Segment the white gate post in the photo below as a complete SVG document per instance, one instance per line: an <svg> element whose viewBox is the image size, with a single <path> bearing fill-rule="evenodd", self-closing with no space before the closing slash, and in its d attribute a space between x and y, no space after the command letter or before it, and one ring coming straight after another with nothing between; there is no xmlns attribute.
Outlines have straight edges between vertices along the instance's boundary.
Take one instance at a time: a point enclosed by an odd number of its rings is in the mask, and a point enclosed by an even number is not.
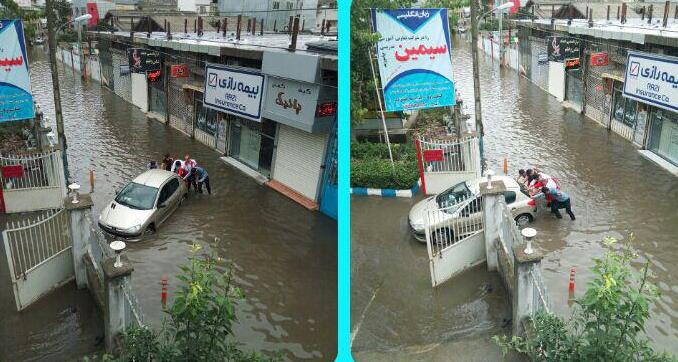
<svg viewBox="0 0 678 362"><path fill-rule="evenodd" d="M503 181L499 180L495 180L491 182L491 189L488 189L488 182L480 182L480 191L483 198L483 202L484 234L487 264L488 271L495 271L498 267L498 262L497 249L498 245L497 240L500 236L502 220L502 209L505 205L499 200L503 200L506 187Z"/></svg>
<svg viewBox="0 0 678 362"><path fill-rule="evenodd" d="M131 273L135 270L125 255L121 256L122 266L115 268L115 258L109 258L105 260L103 264L104 280L104 300L105 306L104 310L105 334L105 348L108 353L114 353L115 340L119 333L123 332L126 326L128 321L125 320L125 299L123 289L123 284L127 278L131 278Z"/></svg>
<svg viewBox="0 0 678 362"><path fill-rule="evenodd" d="M531 317L536 309L534 302L534 295L535 289L530 272L533 268L540 268L541 261L544 256L540 250L536 249L530 254L526 254L524 250L526 244L516 242L513 247L514 261L514 267L515 287L512 302L513 335L518 336L522 334L524 330L522 324L525 318Z"/></svg>
<svg viewBox="0 0 678 362"><path fill-rule="evenodd" d="M84 259L91 238L93 238L91 221L93 203L90 194L79 195L79 203L75 204L71 203L71 198L67 197L64 201L64 205L70 216L70 229L72 244L72 252L75 277L77 287L81 289L88 286L87 272Z"/></svg>

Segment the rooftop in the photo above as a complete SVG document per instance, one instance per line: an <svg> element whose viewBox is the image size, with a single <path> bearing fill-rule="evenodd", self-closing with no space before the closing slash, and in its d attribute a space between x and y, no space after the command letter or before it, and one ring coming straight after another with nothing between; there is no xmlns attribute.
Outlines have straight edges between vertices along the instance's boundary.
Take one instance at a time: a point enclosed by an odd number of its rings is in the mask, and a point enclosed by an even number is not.
<svg viewBox="0 0 678 362"><path fill-rule="evenodd" d="M627 20L626 24L621 24L619 20L593 19L593 27L589 27L588 20L582 19L573 19L568 26L568 20L556 19L552 28L551 24L551 19L538 19L534 21L528 20L516 20L515 24L558 31L604 39L627 41L638 44L654 44L678 47L678 20L673 19L669 19L666 27L662 27L662 18L653 19L651 24L648 24L647 19L643 20L635 18Z"/></svg>
<svg viewBox="0 0 678 362"><path fill-rule="evenodd" d="M200 38L194 33L172 33L172 39L168 41L166 32L152 32L149 38L146 33L134 32L134 43L145 44L149 46L167 48L180 51L208 54L215 56L231 56L252 59L261 59L264 52L277 52L319 56L321 69L336 70L337 64L336 37L311 34L298 34L296 50L292 51L288 50L291 40L291 36L285 33L268 33L253 35L242 32L240 41L235 39L235 33L230 31L224 36L220 33L206 31ZM98 31L91 32L101 37L108 37L130 43L130 33L118 31L114 33Z"/></svg>

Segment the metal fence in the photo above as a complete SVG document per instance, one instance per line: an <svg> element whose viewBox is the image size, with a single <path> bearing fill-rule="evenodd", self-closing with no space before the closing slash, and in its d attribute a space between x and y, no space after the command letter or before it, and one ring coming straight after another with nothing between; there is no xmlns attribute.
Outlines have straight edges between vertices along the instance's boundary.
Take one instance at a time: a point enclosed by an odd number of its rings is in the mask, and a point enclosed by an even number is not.
<svg viewBox="0 0 678 362"><path fill-rule="evenodd" d="M551 309L551 304L550 300L548 296L548 292L544 283L540 268L534 263L529 273L529 278L531 282L533 290L532 291L533 298L532 305L532 316L541 311L548 313L550 313Z"/></svg>
<svg viewBox="0 0 678 362"><path fill-rule="evenodd" d="M430 208L426 210L425 231L430 257L440 255L442 251L454 245L483 231L482 197L474 195L465 195L457 198L451 198L445 201L443 207Z"/></svg>
<svg viewBox="0 0 678 362"><path fill-rule="evenodd" d="M3 190L16 190L40 188L55 187L60 187L63 183L63 168L59 167L61 164L61 151L57 150L32 154L5 156L0 156L0 166L4 169L0 176ZM14 166L15 170L9 171Z"/></svg>
<svg viewBox="0 0 678 362"><path fill-rule="evenodd" d="M89 254L102 285L104 278L102 266L104 261L111 258L115 258L115 252L111 249L105 236L93 221L91 216L88 212L85 217L91 229L91 237L88 249ZM125 278L122 283L121 288L125 300L124 307L124 311L123 315L125 319L123 325L128 326L132 324L139 326L144 326L143 318L143 313L131 285L129 278Z"/></svg>
<svg viewBox="0 0 678 362"><path fill-rule="evenodd" d="M422 153L422 160L426 172L466 172L476 170L480 163L476 156L475 152L471 152L477 141L477 137L468 137L457 140L446 141L421 138L419 140ZM442 152L442 159L434 161L426 161L426 154L433 151L438 152Z"/></svg>
<svg viewBox="0 0 678 362"><path fill-rule="evenodd" d="M123 325L126 326L134 325L139 326L144 326L143 317L142 311L135 294L133 292L129 278L125 278L122 283L121 288L124 298L125 303L124 304L125 313L123 315L125 319Z"/></svg>
<svg viewBox="0 0 678 362"><path fill-rule="evenodd" d="M14 281L20 278L38 266L72 246L69 229L69 217L65 210L49 210L44 214L37 217L35 221L25 219L7 223L7 230L3 231L6 251Z"/></svg>

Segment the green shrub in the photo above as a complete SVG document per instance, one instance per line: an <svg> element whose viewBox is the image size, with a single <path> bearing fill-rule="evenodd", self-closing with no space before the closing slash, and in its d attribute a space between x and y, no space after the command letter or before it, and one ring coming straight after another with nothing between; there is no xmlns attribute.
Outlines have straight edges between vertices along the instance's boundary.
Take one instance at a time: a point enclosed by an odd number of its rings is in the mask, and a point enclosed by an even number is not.
<svg viewBox="0 0 678 362"><path fill-rule="evenodd" d="M381 143L359 142L355 142L351 144L351 158L364 160L365 159L389 159L388 148L386 144ZM393 156L395 161L414 159L416 160L416 150L412 145L406 144L391 144Z"/></svg>
<svg viewBox="0 0 678 362"><path fill-rule="evenodd" d="M576 300L576 305L570 317L566 318L544 312L537 314L533 321L534 333L530 338L498 336L492 338L501 346L504 352L515 351L526 354L533 361L569 362L574 361L608 361L612 362L641 361L677 361L673 355L654 351L643 333L645 324L650 314L650 304L659 298L658 288L650 283L649 262L645 262L640 273L631 266L639 257L632 249L630 240L619 248L607 252L603 258L595 259L592 271L595 277L588 284L588 288L585 294ZM603 243L612 249L617 240L608 237Z"/></svg>
<svg viewBox="0 0 678 362"><path fill-rule="evenodd" d="M395 171L391 165L390 160L386 159L377 159L357 160L353 159L351 165L351 187L357 187L403 189L410 189L417 181L419 177L418 168L415 158L409 161L399 161L395 163Z"/></svg>
<svg viewBox="0 0 678 362"><path fill-rule="evenodd" d="M391 165L387 145L385 144L362 142L356 142L351 144L351 187L357 187L402 189L410 189L417 181L419 177L415 148L411 145L403 144L392 144L392 151L395 164L395 170Z"/></svg>

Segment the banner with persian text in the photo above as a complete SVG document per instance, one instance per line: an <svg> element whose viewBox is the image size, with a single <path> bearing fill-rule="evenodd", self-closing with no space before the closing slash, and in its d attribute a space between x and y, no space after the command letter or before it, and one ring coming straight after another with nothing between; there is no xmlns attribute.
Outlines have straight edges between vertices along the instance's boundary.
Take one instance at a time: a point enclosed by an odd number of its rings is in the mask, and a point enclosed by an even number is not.
<svg viewBox="0 0 678 362"><path fill-rule="evenodd" d="M386 111L401 111L449 106L455 104L455 91L452 73L450 33L449 33L447 9L396 9L392 10L372 9L373 31L382 35L377 44L377 58Z"/></svg>
<svg viewBox="0 0 678 362"><path fill-rule="evenodd" d="M21 20L0 20L0 123L17 120L31 119L35 117L28 64L24 39L23 26Z"/></svg>

